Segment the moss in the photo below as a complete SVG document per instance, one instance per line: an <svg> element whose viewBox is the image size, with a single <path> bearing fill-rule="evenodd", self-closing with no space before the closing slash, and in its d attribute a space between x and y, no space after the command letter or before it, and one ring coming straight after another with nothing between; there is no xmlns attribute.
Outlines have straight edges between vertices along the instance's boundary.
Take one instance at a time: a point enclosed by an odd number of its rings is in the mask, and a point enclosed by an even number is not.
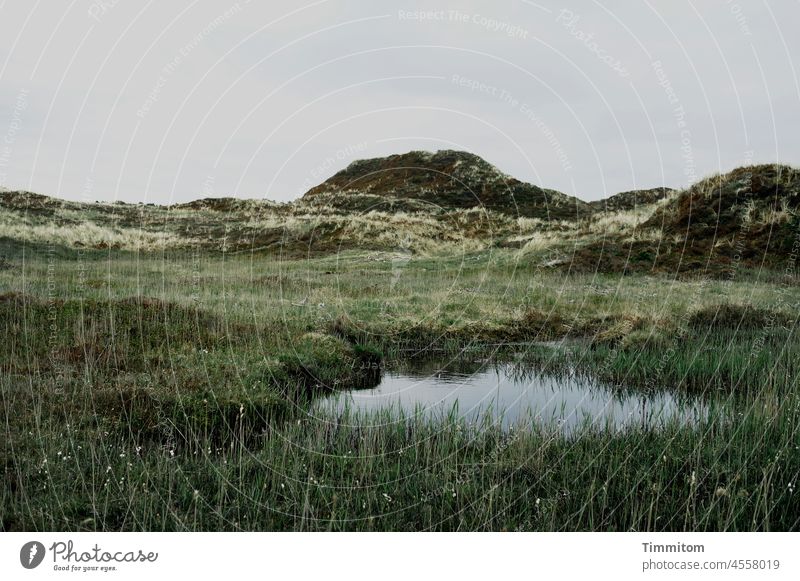
<svg viewBox="0 0 800 581"><path fill-rule="evenodd" d="M364 347L357 348L339 337L312 331L300 337L292 343L292 352L279 355L279 360L288 376L295 379L306 395L311 395L318 391L372 387L379 381L378 363L380 362L380 353L375 349Z"/></svg>

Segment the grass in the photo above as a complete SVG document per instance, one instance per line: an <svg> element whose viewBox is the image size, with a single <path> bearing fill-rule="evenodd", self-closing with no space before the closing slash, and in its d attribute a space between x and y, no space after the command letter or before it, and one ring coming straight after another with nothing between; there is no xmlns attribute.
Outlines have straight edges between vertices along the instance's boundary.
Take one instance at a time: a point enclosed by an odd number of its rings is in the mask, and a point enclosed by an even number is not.
<svg viewBox="0 0 800 581"><path fill-rule="evenodd" d="M551 269L586 274L658 273L691 276L700 271L721 280L740 270L781 270L800 245L797 210L800 199L800 170L780 165L749 166L707 178L680 192L657 189L625 192L591 204L506 177L474 155L447 151L436 154L418 153L357 162L294 203L278 204L263 200L207 199L168 207L146 204L80 204L24 192L4 192L0 198L0 229L7 238L32 245L57 244L62 248L108 249L150 253L199 250L204 252L251 253L285 258L322 257L352 252L410 253L416 256L468 255L517 248L517 260Z"/></svg>
<svg viewBox="0 0 800 581"><path fill-rule="evenodd" d="M4 424L0 526L2 530L791 530L800 529L800 452L796 309L800 288L784 275L741 269L732 280L678 280L660 276L571 273L540 266L512 248L469 249L448 255L402 254L379 250L353 250L305 259L216 254L205 250L143 254L121 250L7 243L6 266L1 270L0 418ZM667 389L729 399L734 414L719 412L697 426L671 424L661 430L604 431L588 426L567 438L536 426L514 432L470 425L453 416L436 421L385 413L362 422L351 416L312 419L305 404L321 390L373 385L380 360L428 349L463 349L519 355L519 349L502 345L564 339L570 348L524 347L522 359L553 374L566 369L596 376L633 390Z"/></svg>
<svg viewBox="0 0 800 581"><path fill-rule="evenodd" d="M611 200L608 211L560 205L550 217L464 206L460 189L447 181L449 208L425 203L430 187L414 181L423 199L361 192L321 191L294 204L215 198L172 207L123 204L80 204L19 192L4 193L0 202L0 405L4 436L0 442L0 530L800 530L800 423L797 256L797 170L779 166L756 166L705 179L684 192L629 192ZM434 352L510 359L544 373L585 374L642 397L659 390L704 399L715 412L695 426L670 423L662 429L632 427L621 433L587 424L566 436L535 425L516 432L467 423L455 414L440 418L405 417L392 411L313 418L308 403L326 391L376 385L384 364ZM406 183L403 168L380 187ZM489 179L464 165L465 178Z"/></svg>
<svg viewBox="0 0 800 581"><path fill-rule="evenodd" d="M100 434L91 446L73 427L37 435L32 445L42 454L20 456L15 468L27 475L4 522L8 528L91 530L754 530L794 530L798 527L797 498L791 485L800 469L796 450L786 449L786 435L796 428L797 408L769 423L754 415L736 424L716 422L691 431L675 425L657 434L633 432L613 435L587 432L568 442L535 429L521 434L486 430L477 435L454 420L434 424L388 416L379 428L352 429L350 417L327 423L300 420L266 432L256 448L197 445L177 451L167 446L141 445L117 435Z"/></svg>

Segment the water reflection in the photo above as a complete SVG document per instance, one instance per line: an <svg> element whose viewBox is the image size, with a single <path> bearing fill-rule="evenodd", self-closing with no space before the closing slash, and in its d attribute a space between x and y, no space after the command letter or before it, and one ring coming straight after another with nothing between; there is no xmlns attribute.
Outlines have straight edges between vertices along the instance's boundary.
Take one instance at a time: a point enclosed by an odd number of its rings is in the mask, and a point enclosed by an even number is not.
<svg viewBox="0 0 800 581"><path fill-rule="evenodd" d="M528 425L532 422L567 432L589 423L595 428L617 430L633 426L657 428L672 420L692 425L708 414L708 404L698 398L680 397L664 391L646 394L629 389L612 388L576 374L548 375L518 364L458 359L449 361L417 360L399 362L384 372L379 384L371 389L343 391L332 394L317 402L315 411L319 413L340 413L344 411L369 412L381 410L401 411L406 415L421 414L432 418L454 413L473 422L489 416L504 427Z"/></svg>

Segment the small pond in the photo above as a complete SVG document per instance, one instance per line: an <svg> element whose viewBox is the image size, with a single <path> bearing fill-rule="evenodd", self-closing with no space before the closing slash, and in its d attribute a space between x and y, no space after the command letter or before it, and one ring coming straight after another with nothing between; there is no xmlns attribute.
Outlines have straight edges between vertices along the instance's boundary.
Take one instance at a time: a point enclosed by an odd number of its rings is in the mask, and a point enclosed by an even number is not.
<svg viewBox="0 0 800 581"><path fill-rule="evenodd" d="M409 416L420 414L433 418L446 416L453 413L470 421L491 419L506 428L513 426L522 428L533 423L568 433L588 423L605 430L618 430L635 426L657 428L672 420L691 425L708 415L708 404L702 400L661 391L650 393L609 387L587 378L573 374L547 375L535 372L518 364L487 361L466 361L457 359L449 361L406 361L383 372L379 383L375 388L335 392L317 401L312 412L316 415L340 414L344 411L355 412L354 417L368 422L371 414L357 412L394 411Z"/></svg>

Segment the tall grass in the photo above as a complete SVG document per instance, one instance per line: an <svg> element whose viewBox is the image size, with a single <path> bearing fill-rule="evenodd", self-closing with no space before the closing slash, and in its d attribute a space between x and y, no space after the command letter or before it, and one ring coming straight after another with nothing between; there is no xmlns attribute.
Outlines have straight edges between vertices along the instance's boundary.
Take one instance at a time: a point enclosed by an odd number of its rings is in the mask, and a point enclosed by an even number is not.
<svg viewBox="0 0 800 581"><path fill-rule="evenodd" d="M435 422L380 413L367 418L372 427L358 427L364 418L344 416L327 420L305 418L266 427L257 444L222 444L198 438L185 448L128 438L118 433L87 433L79 417L68 418L58 431L51 429L14 436L14 456L6 462L13 477L4 495L4 529L73 530L796 530L800 522L796 486L800 462L796 448L798 411L797 406L767 418L754 411L732 422L715 418L692 429L672 424L657 432L630 431L617 433L586 429L568 440L533 426L521 432L506 432L486 427L478 431L451 416Z"/></svg>
<svg viewBox="0 0 800 581"><path fill-rule="evenodd" d="M730 283L678 281L652 277L574 276L539 270L510 251L469 253L449 258L414 258L400 266L385 254L354 252L310 260L276 260L196 254L134 255L115 251L54 254L29 248L0 273L0 418L3 422L0 529L18 530L797 530L799 525L798 343L791 308L800 292L777 278L766 283L753 274ZM551 371L567 368L611 380L629 388L721 392L731 398L733 413L719 413L691 426L673 422L660 429L631 428L621 433L588 425L567 437L536 425L511 431L469 424L455 416L427 419L391 413L311 417L306 404L316 390L356 385L378 357L399 357L433 347L448 351L505 349ZM529 342L567 337L558 347Z"/></svg>

